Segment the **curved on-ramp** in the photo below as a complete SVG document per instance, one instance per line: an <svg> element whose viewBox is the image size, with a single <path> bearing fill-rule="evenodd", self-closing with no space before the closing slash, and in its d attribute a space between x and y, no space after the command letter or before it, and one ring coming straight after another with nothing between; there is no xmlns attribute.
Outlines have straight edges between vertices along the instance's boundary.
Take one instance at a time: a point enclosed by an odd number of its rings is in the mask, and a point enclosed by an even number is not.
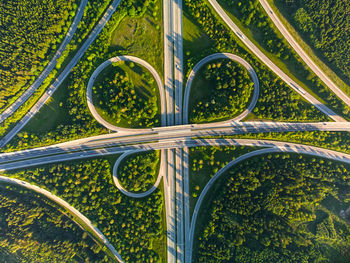
<svg viewBox="0 0 350 263"><path fill-rule="evenodd" d="M270 60L254 43L250 41L248 37L244 35L244 34L239 28L226 13L216 0L208 0L208 1L212 7L226 24L239 38L251 51L258 58L278 76L288 85L305 99L322 112L335 121L342 122L346 122L346 120L337 114L332 110L323 104L309 93L301 87L292 79Z"/></svg>
<svg viewBox="0 0 350 263"><path fill-rule="evenodd" d="M229 59L233 61L237 62L243 66L249 73L254 83L254 91L253 96L251 102L246 110L244 111L238 116L232 119L226 121L212 122L219 125L239 121L246 117L253 109L257 102L259 95L259 82L258 77L253 67L246 61L242 58L238 56L231 53L215 53L204 58L197 63L193 68L190 73L186 84L184 98L183 123L188 125L189 112L188 114L189 106L189 102L191 86L196 74L201 67L210 61L218 59ZM196 124L196 127L204 127L209 124Z"/></svg>
<svg viewBox="0 0 350 263"><path fill-rule="evenodd" d="M209 181L204 188L199 197L196 203L193 213L189 232L187 236L186 247L186 262L192 262L192 254L196 222L201 205L205 197L210 189L213 185L224 173L235 165L245 160L256 156L270 153L281 152L296 153L310 155L333 160L350 164L350 154L340 154L334 151L329 150L317 147L307 146L291 143L278 142L272 143L274 141L266 141L265 147L270 147L270 148L258 150L253 151L240 156L234 160L230 162L224 167L217 172ZM248 145L253 146L261 140L236 140L243 142L243 146L245 144L244 141L248 142Z"/></svg>
<svg viewBox="0 0 350 263"><path fill-rule="evenodd" d="M93 42L97 36L102 30L105 25L109 20L115 11L121 1L122 0L114 0L109 7L108 7L103 16L98 23L94 28L80 48L61 73L49 87L45 92L34 105L1 140L0 141L0 147L4 146L22 129L41 108L49 99L52 95L62 83L76 65L85 52Z"/></svg>
<svg viewBox="0 0 350 263"><path fill-rule="evenodd" d="M162 167L164 167L165 156L164 155L164 150L161 151L160 162L160 167L158 176L156 181L152 187L148 190L144 192L138 193L131 192L126 190L120 183L117 176L118 176L118 170L119 166L124 159L129 156L136 153L147 151L147 150L135 150L133 151L127 151L122 154L117 160L113 168L113 172L112 177L113 175L113 181L117 188L125 195L129 197L136 198L142 198L147 196L153 193L157 188L158 187L163 175Z"/></svg>
<svg viewBox="0 0 350 263"><path fill-rule="evenodd" d="M139 58L132 56L117 56L107 60L98 66L92 74L89 80L87 88L87 101L88 107L91 113L96 120L102 125L108 129L113 131L120 132L127 132L131 133L136 132L149 131L153 128L137 129L123 128L111 124L102 118L98 113L93 103L92 92L93 85L96 78L101 72L105 68L113 63L116 63L122 61L128 61L136 63L141 65L150 71L156 81L159 90L161 109L161 126L166 125L166 106L164 90L162 81L160 77L154 68L150 64L143 60Z"/></svg>
<svg viewBox="0 0 350 263"><path fill-rule="evenodd" d="M66 209L72 214L77 217L83 222L84 222L89 229L98 237L99 241L103 243L110 250L114 257L118 262L123 262L120 255L113 246L98 228L92 224L90 220L72 206L67 203L67 202L46 190L35 185L29 183L22 180L6 177L0 175L0 182L3 182L22 186L22 187L26 188L43 195L53 201L57 204Z"/></svg>

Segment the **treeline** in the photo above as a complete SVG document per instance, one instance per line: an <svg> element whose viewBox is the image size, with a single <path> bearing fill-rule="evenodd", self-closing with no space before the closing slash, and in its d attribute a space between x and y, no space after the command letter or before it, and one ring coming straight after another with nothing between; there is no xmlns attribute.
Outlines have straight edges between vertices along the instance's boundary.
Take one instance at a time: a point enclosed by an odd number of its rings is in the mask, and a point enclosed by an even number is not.
<svg viewBox="0 0 350 263"><path fill-rule="evenodd" d="M111 66L113 67L109 74L103 76L103 80L95 82L93 89L95 105L98 110L107 120L118 126L136 128L152 127L159 126L159 111L157 103L157 96L149 93L145 85L140 86L136 86L126 70L118 64ZM132 71L136 67L138 67L140 72L137 76L141 80L138 82L156 85L153 76L132 62L127 64ZM153 92L158 92L158 89L153 89Z"/></svg>
<svg viewBox="0 0 350 263"><path fill-rule="evenodd" d="M144 152L134 154L129 156L124 160L120 164L117 175L120 182L125 189L132 192L144 192L148 190L153 186L156 181L158 177L159 172L160 154L159 150L156 151Z"/></svg>
<svg viewBox="0 0 350 263"><path fill-rule="evenodd" d="M200 213L205 210L208 218L197 225L197 237L194 241L195 247L195 262L291 262L347 262L350 256L350 227L339 215L340 211L349 207L350 198L349 194L350 186L349 166L323 159L293 154L278 153L255 157L242 162L235 166L218 181L215 186Z"/></svg>
<svg viewBox="0 0 350 263"><path fill-rule="evenodd" d="M227 59L207 63L196 75L193 85L191 98L197 98L189 103L194 105L189 117L190 123L199 123L230 119L234 117L245 110L248 106L249 99L251 98L254 87L254 83L251 79L246 69L237 63Z"/></svg>
<svg viewBox="0 0 350 263"><path fill-rule="evenodd" d="M184 8L186 13L190 15L190 19L194 21L200 25L204 32L210 39L214 41L214 45L212 49L202 51L197 54L192 54L193 58L188 60L187 68L191 69L194 65L194 61L200 60L203 56L218 52L230 52L238 55L242 57L253 66L258 76L260 84L260 94L258 102L254 111L254 115L250 118L256 118L273 120L278 121L318 121L324 120L328 119L315 108L301 99L300 95L295 92L274 74L251 55L246 52L242 47L238 45L233 34L221 23L215 17L205 2L194 0L184 0Z"/></svg>
<svg viewBox="0 0 350 263"><path fill-rule="evenodd" d="M139 199L130 198L119 192L112 181L111 166L107 160L99 159L95 159L69 163L45 165L45 167L29 169L11 173L6 173L7 176L16 177L38 185L46 189L56 195L62 198L92 221L93 224L98 227L120 254L125 262L161 262L162 260L165 243L165 230L162 223L163 211L163 197L161 191L156 191L151 195L145 198Z"/></svg>
<svg viewBox="0 0 350 263"><path fill-rule="evenodd" d="M279 0L278 3L282 8L283 13L301 34L303 37L312 48L320 52L328 63L334 68L341 72L342 77L344 77L349 84L350 81L350 36L349 32L350 28L350 20L349 16L350 12L350 2L342 0L325 0L321 1L313 0L297 0L292 3L283 0Z"/></svg>
<svg viewBox="0 0 350 263"><path fill-rule="evenodd" d="M0 25L0 61L0 111L8 106L8 102L11 101L21 93L26 86L31 85L48 63L64 38L77 9L77 1L73 0L66 1L62 0L36 0L32 1L24 0L17 0L13 1L0 1L0 14L2 23Z"/></svg>
<svg viewBox="0 0 350 263"><path fill-rule="evenodd" d="M87 232L81 229L74 221L58 210L58 208L50 205L50 201L37 194L19 187L0 185L0 247L4 249L0 251L0 255L4 262L24 262L22 263L43 262L110 262L106 254L101 250L101 246L94 242Z"/></svg>

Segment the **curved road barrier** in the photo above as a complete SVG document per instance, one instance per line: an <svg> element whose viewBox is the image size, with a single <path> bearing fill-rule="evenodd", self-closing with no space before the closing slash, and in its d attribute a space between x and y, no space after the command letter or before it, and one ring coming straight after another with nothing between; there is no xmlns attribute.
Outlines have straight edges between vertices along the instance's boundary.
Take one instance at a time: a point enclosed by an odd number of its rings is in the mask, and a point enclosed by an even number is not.
<svg viewBox="0 0 350 263"><path fill-rule="evenodd" d="M322 112L335 121L346 122L346 120L340 116L323 104L309 93L302 88L293 80L285 73L270 60L261 50L250 41L248 37L244 35L242 31L239 28L231 19L225 12L216 0L208 0L210 4L217 13L226 24L253 53L268 67L288 85L305 99Z"/></svg>
<svg viewBox="0 0 350 263"><path fill-rule="evenodd" d="M163 162L165 161L164 155L160 157L161 162L158 176L156 181L152 187L148 190L146 192L138 193L130 192L125 189L120 183L117 176L118 174L118 169L122 161L127 157L133 154L143 152L148 150L137 150L135 151L128 151L122 154L118 159L115 164L113 168L113 172L112 177L113 175L113 181L118 189L119 190L125 195L129 197L138 198L142 198L147 196L153 193L157 188L158 187L161 180L162 179L163 171L161 171L161 167L165 167L164 166ZM164 150L163 152L162 150L162 155L163 155Z"/></svg>
<svg viewBox="0 0 350 263"><path fill-rule="evenodd" d="M183 120L184 124L188 124L188 120L189 114L188 115L189 102L191 86L196 74L202 66L210 61L218 59L230 59L233 61L237 62L247 69L254 83L254 90L253 97L250 104L247 109L238 116L232 119L226 121L214 122L214 123L219 125L222 124L229 123L241 120L244 118L252 111L256 104L259 96L259 82L258 77L253 67L246 61L242 58L236 55L229 53L216 53L206 57L201 60L194 66L189 75L188 80L186 84L184 97L184 101ZM197 127L203 127L208 126L208 124L196 124Z"/></svg>
<svg viewBox="0 0 350 263"><path fill-rule="evenodd" d="M163 127L166 123L166 105L163 85L160 77L154 68L150 64L143 60L139 58L132 56L117 56L107 60L97 67L91 76L88 83L87 90L87 101L88 107L91 113L96 120L102 125L108 129L113 131L120 132L132 132L149 131L153 128L139 129L132 129L119 127L111 124L103 119L98 113L94 105L93 106L92 91L93 85L96 78L101 72L105 68L113 63L116 63L122 61L128 61L136 63L141 65L150 71L156 81L159 91L160 95L161 113L161 124Z"/></svg>
<svg viewBox="0 0 350 263"><path fill-rule="evenodd" d="M26 188L43 195L53 201L57 204L66 209L72 214L77 217L86 224L89 228L99 240L102 243L110 250L114 257L118 262L123 262L120 255L113 246L97 227L92 224L91 221L76 209L67 203L67 202L46 190L37 186L21 180L7 177L3 176L0 176L0 181L3 182L22 186L22 187Z"/></svg>

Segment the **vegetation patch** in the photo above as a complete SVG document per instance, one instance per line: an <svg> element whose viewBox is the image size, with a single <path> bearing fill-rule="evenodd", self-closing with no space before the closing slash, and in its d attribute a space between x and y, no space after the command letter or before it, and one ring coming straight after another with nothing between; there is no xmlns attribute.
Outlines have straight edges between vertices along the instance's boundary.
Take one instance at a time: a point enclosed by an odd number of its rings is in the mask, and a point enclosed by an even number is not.
<svg viewBox="0 0 350 263"><path fill-rule="evenodd" d="M317 54L324 61L350 86L350 38L349 34L350 20L349 16L350 10L350 2L341 0L326 0L322 1L312 0L303 0L290 2L279 0L274 0L275 4L282 13L307 43Z"/></svg>
<svg viewBox="0 0 350 263"><path fill-rule="evenodd" d="M120 164L117 175L119 180L122 185L127 191L134 192L145 192L151 188L155 183L158 177L159 172L160 158L160 152L158 149L157 151L143 152L134 154L129 156L124 160Z"/></svg>
<svg viewBox="0 0 350 263"><path fill-rule="evenodd" d="M98 227L120 254L125 262L161 262L165 260L164 247L158 244L166 244L166 227L163 221L163 196L161 191L157 190L150 196L140 199L129 198L120 192L115 186L112 180L112 168L109 161L103 158L99 159L76 161L67 163L46 165L39 168L34 168L18 171L6 172L5 175L11 177L15 177L37 185L49 191L63 199L91 220L94 225Z"/></svg>
<svg viewBox="0 0 350 263"><path fill-rule="evenodd" d="M23 92L24 88L33 83L36 78L44 69L64 38L70 25L70 21L73 20L78 1L74 0L36 0L32 1L13 0L9 1L0 1L0 12L2 17L0 27L1 36L0 41L0 56L1 60L0 71L0 111L4 110L8 103L13 101Z"/></svg>
<svg viewBox="0 0 350 263"><path fill-rule="evenodd" d="M240 64L229 59L222 59L208 63L202 67L196 75L192 85L190 97L191 98L189 108L191 109L189 119L191 123L204 123L231 119L243 112L248 107L248 103L254 88L254 83L251 79L246 69Z"/></svg>
<svg viewBox="0 0 350 263"><path fill-rule="evenodd" d="M95 107L100 115L111 124L122 127L135 128L160 126L160 109L159 94L159 90L153 76L144 68L132 62L118 62L106 68L98 77L94 84L93 91L93 99Z"/></svg>
<svg viewBox="0 0 350 263"><path fill-rule="evenodd" d="M330 107L336 112L341 115L343 114L349 118L350 108L329 89L304 62L284 38L268 16L265 10L263 9L258 0L237 1L221 0L222 6L228 11L235 23L239 25L248 36L254 41L255 45L260 46L264 52L273 62L293 79L298 82L301 86L319 99L323 103Z"/></svg>
<svg viewBox="0 0 350 263"><path fill-rule="evenodd" d="M250 52L249 54L237 38L221 21L208 6L206 2L194 0L184 0L184 9L193 26L200 27L202 31L213 43L206 49L188 56L186 65L187 71L186 75L188 76L189 72L199 60L208 55L218 52L227 52L235 54L245 59L255 70L259 79L260 87L260 94L258 102L253 113L248 116L249 119L262 119L280 121L316 121L329 120L326 116L320 113L315 107L304 101L302 97L294 91L265 66L258 61ZM189 51L185 45L184 50L185 54ZM184 27L184 30L189 30L190 27Z"/></svg>
<svg viewBox="0 0 350 263"><path fill-rule="evenodd" d="M96 243L89 235L70 218L50 201L42 196L35 193L16 186L12 186L0 184L0 255L4 262L22 262L26 263L39 262L110 262L107 256L103 251L101 246Z"/></svg>
<svg viewBox="0 0 350 263"><path fill-rule="evenodd" d="M110 58L121 54L139 56L136 54L132 54L125 50L117 50L110 47L110 43L111 35L122 20L128 15L126 2L121 4L98 36L73 69L60 89L64 89L62 97L58 98L55 93L53 99L54 103L47 102L47 107L42 108L39 113L43 116L50 117L56 120L49 123L40 121L39 119L33 118L23 130L7 146L7 151L32 147L36 147L99 134L108 132L107 129L103 128L91 115L86 104L86 88L90 77L92 73L101 63ZM157 5L159 11L162 4L158 1L141 1L135 0L130 2L136 9L135 17L141 17L145 15L145 19L149 19L149 10L153 11ZM93 0L99 2L90 6L89 11L88 21L93 21L90 12L100 12L102 7L109 3L103 1ZM4 134L9 127L9 122L15 121L11 118L9 121L5 121L3 127L0 126L0 134ZM150 41L148 34L144 32L143 37ZM157 36L157 43L163 43L161 38ZM91 27L90 23L87 22L83 25ZM153 65L152 61L145 60ZM149 52L144 49L144 53ZM60 117L65 116L64 120ZM134 41L138 42L138 38ZM23 115L22 111L19 115ZM162 55L162 48L160 52Z"/></svg>
<svg viewBox="0 0 350 263"><path fill-rule="evenodd" d="M194 208L197 200L200 194L210 179L222 168L226 166L229 162L233 160L237 157L244 154L257 149L256 147L234 146L212 146L208 147L203 146L197 147L190 148L189 162L190 172L190 187L189 191L190 195L190 209L191 215Z"/></svg>
<svg viewBox="0 0 350 263"><path fill-rule="evenodd" d="M349 166L323 159L300 155L279 153L256 157L243 161L234 167L216 182L215 186L201 210L206 212L207 220L202 220L202 224L197 224L196 237L194 241L195 248L194 252L195 262L321 262L348 262L350 255L350 247L349 243L350 233L349 223L341 215L341 211L349 208L349 195L350 185Z"/></svg>
<svg viewBox="0 0 350 263"><path fill-rule="evenodd" d="M116 51L129 55L133 55L143 59L152 65L161 76L163 71L163 53L162 6L162 0L152 0L150 1L145 1L144 5L148 9L142 10L140 6L136 8L133 2L128 2L132 4L128 8L128 16L123 19L113 32L110 39L109 47L110 51Z"/></svg>

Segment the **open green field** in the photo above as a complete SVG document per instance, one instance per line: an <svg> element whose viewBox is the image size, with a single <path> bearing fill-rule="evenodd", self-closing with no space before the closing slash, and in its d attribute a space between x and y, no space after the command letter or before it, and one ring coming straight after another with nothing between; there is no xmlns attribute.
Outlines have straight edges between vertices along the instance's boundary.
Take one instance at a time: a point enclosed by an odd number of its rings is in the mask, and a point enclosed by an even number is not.
<svg viewBox="0 0 350 263"><path fill-rule="evenodd" d="M278 153L253 157L238 164L232 168L218 180L209 192L206 199L201 208L194 239L194 262L304 262L348 262L350 254L350 246L349 242L350 232L349 224L340 213L350 207L349 199L350 181L348 174L349 167L343 164L324 159L292 154ZM345 215L348 221L350 215Z"/></svg>
<svg viewBox="0 0 350 263"><path fill-rule="evenodd" d="M136 56L150 63L157 71L161 77L163 74L163 45L162 0L153 0L145 12L142 16L126 16L119 24L112 33L110 38L109 47L109 51L116 51L123 54Z"/></svg>
<svg viewBox="0 0 350 263"><path fill-rule="evenodd" d="M192 57L201 54L205 50L211 47L215 42L209 38L196 22L192 19L188 13L184 9L183 16L183 35L184 57L184 61L186 61ZM184 64L184 72L188 72L189 69L187 64Z"/></svg>

